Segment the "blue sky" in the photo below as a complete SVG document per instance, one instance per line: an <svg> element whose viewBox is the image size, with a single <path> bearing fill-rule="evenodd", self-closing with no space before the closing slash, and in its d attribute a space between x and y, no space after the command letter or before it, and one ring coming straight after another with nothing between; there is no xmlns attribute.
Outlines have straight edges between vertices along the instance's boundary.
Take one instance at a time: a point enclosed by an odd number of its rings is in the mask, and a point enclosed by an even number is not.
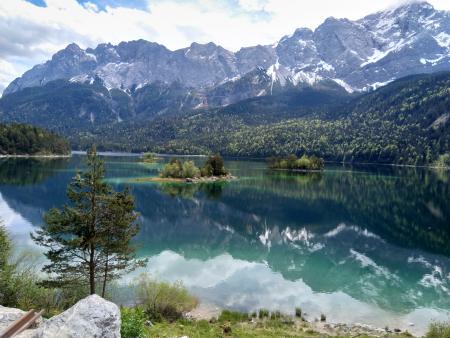
<svg viewBox="0 0 450 338"><path fill-rule="evenodd" d="M34 65L46 61L56 52L74 41L83 48L94 47L99 43L108 42L115 44L124 41L144 39L162 44L172 50L188 46L193 42L206 43L211 41L233 51L246 46L275 43L284 35L291 34L299 27L315 28L329 16L357 19L369 14L411 0L205 0L0 0L0 94L8 83ZM428 0L437 9L450 10L450 0Z"/></svg>

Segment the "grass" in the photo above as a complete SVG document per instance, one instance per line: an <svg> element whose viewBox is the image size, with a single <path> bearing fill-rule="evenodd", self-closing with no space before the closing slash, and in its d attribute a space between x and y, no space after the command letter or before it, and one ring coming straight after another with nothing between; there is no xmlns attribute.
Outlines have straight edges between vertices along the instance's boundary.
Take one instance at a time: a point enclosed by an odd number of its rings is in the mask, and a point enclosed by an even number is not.
<svg viewBox="0 0 450 338"><path fill-rule="evenodd" d="M231 315L231 321L223 321L223 318L211 323L205 320L182 320L171 323L158 323L148 329L148 337L174 337L187 336L190 338L214 338L218 337L253 338L259 337L264 338L284 337L288 338L293 337L319 337L320 335L314 331L308 330L303 326L285 322L279 319L252 322L247 319L243 321L236 320L235 316Z"/></svg>

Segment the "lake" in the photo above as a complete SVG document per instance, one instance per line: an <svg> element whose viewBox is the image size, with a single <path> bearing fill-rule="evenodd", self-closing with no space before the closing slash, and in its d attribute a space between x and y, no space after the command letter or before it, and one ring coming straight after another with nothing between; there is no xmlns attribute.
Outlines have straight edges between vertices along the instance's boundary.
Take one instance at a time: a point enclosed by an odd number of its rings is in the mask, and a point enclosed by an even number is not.
<svg viewBox="0 0 450 338"><path fill-rule="evenodd" d="M450 313L450 172L422 168L359 166L328 166L323 173L292 173L268 170L264 161L226 161L226 166L239 180L229 182L202 184L174 184L134 183L132 178L156 175L162 164L143 165L135 156L106 156L107 180L117 188L130 186L140 213L141 230L136 239L140 256L150 257L146 270L154 277L170 281L181 280L203 303L245 311L266 308L292 313L298 305L310 320L325 313L329 322L362 323L383 327L399 327L418 334L423 333L431 320L448 320ZM75 155L69 159L42 160L32 159L0 159L0 215L20 249L35 248L28 234L42 224L42 216L45 211L66 201L65 188L77 169L83 168L83 156ZM124 278L129 280L140 271Z"/></svg>

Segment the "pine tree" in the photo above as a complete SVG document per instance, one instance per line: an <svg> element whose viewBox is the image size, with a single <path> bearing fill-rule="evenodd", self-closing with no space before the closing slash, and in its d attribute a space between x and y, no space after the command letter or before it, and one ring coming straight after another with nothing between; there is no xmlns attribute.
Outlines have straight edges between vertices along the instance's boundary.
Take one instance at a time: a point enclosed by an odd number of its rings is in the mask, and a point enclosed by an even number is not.
<svg viewBox="0 0 450 338"><path fill-rule="evenodd" d="M112 187L103 180L105 173L104 164L97 154L94 146L88 153L87 160L87 170L76 175L68 186L67 195L71 203L60 208L54 208L48 211L44 216L45 225L32 236L36 243L48 249L45 254L49 261L43 269L51 277L46 281L46 285L61 286L67 286L75 283L88 284L90 289L90 294L96 293L96 283L103 279L102 296L105 291L107 282L119 276L120 272L130 271L145 262L135 258L135 250L131 245L131 240L138 231L137 215L134 211L134 200L127 190L123 192L115 192Z"/></svg>

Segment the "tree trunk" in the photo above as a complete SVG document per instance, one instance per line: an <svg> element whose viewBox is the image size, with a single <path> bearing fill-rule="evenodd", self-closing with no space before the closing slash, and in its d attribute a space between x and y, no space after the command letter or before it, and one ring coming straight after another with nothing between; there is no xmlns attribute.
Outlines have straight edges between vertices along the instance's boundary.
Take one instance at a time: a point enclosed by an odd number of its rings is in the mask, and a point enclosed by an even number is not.
<svg viewBox="0 0 450 338"><path fill-rule="evenodd" d="M90 290L90 294L92 295L96 293L95 290L95 267L94 256L95 258L94 246L92 242L90 245L90 253L89 272L89 276Z"/></svg>
<svg viewBox="0 0 450 338"><path fill-rule="evenodd" d="M102 296L104 299L105 295L106 287L108 271L108 264L109 260L108 253L106 253L106 259L105 266L104 277L102 289Z"/></svg>

